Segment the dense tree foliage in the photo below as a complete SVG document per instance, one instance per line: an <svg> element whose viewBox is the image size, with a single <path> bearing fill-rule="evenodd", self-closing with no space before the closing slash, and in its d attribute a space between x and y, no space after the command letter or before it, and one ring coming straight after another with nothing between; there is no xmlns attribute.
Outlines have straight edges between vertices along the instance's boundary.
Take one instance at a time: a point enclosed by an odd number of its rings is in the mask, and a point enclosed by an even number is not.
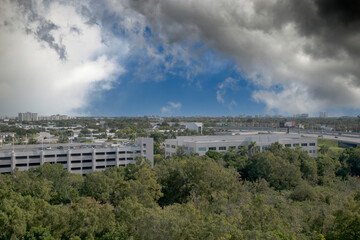
<svg viewBox="0 0 360 240"><path fill-rule="evenodd" d="M152 170L148 162L139 160L137 164L130 164L126 167L109 168L101 172L93 172L83 176L70 174L58 164L45 164L35 169L22 172L16 171L11 175L0 175L0 239L161 239L283 239L317 239L321 240L360 239L360 183L359 176L360 148L343 150L339 158L328 153L321 154L315 159L310 157L300 149L293 150L274 143L267 151L259 152L244 148L237 152L221 153L210 151L204 156L185 156L178 154L173 158L161 159ZM158 133L156 141L163 141L164 136Z"/></svg>

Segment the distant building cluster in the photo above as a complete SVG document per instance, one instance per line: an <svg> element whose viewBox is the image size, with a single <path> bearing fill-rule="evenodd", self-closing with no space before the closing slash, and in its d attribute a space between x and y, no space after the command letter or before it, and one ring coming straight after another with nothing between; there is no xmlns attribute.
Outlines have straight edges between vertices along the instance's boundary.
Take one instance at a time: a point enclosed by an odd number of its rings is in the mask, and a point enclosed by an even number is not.
<svg viewBox="0 0 360 240"><path fill-rule="evenodd" d="M51 120L63 120L72 119L75 118L67 115L60 115L60 114L48 116L38 116L38 113L35 113L28 112L24 113L18 113L18 119L20 122L27 121L34 121Z"/></svg>
<svg viewBox="0 0 360 240"><path fill-rule="evenodd" d="M322 118L327 118L328 117L328 113L326 112L320 112L320 113L319 117Z"/></svg>
<svg viewBox="0 0 360 240"><path fill-rule="evenodd" d="M72 117L67 115L62 115L56 114L58 115L45 116L41 116L40 115L39 120L62 120L73 119L76 117Z"/></svg>
<svg viewBox="0 0 360 240"><path fill-rule="evenodd" d="M307 113L303 113L299 114L294 114L293 117L296 118L308 118L309 116L309 114Z"/></svg>

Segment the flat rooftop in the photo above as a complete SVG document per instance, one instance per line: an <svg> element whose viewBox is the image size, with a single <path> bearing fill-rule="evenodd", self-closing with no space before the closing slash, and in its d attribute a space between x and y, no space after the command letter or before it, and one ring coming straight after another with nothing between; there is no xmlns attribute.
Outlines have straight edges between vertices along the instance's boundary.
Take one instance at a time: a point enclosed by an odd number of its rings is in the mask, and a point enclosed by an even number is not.
<svg viewBox="0 0 360 240"><path fill-rule="evenodd" d="M302 139L302 136L299 134L283 134L285 133L279 134L275 133L261 134L247 134L249 133L242 135L221 135L199 136L180 136L175 139L181 142L211 143L209 142L241 142L245 141L266 142L272 142L282 140L287 140Z"/></svg>
<svg viewBox="0 0 360 240"><path fill-rule="evenodd" d="M106 148L127 147L133 147L138 146L136 143L132 142L124 142L120 144L102 143L82 143L60 144L45 144L23 145L13 145L15 146L9 145L1 146L0 148L0 152L10 152L14 150L16 152L37 151L42 150L47 151L62 150L69 150L69 149L73 150L78 149L76 150L85 149L99 149Z"/></svg>

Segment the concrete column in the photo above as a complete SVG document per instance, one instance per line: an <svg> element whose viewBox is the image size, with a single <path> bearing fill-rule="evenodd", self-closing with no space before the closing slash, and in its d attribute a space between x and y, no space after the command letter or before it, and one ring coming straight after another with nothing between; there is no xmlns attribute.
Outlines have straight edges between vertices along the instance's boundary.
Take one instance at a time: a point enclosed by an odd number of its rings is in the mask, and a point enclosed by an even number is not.
<svg viewBox="0 0 360 240"><path fill-rule="evenodd" d="M13 173L15 169L16 163L15 165L16 155L14 151L12 151L11 162L11 173Z"/></svg>
<svg viewBox="0 0 360 240"><path fill-rule="evenodd" d="M68 172L71 172L71 151L72 150L68 149L67 154L67 168Z"/></svg>
<svg viewBox="0 0 360 240"><path fill-rule="evenodd" d="M45 151L41 150L40 159L40 165L43 165L44 163L44 152Z"/></svg>
<svg viewBox="0 0 360 240"><path fill-rule="evenodd" d="M116 165L118 168L120 163L119 162L119 147L116 147Z"/></svg>
<svg viewBox="0 0 360 240"><path fill-rule="evenodd" d="M92 154L92 171L95 171L96 169L96 148L94 148Z"/></svg>

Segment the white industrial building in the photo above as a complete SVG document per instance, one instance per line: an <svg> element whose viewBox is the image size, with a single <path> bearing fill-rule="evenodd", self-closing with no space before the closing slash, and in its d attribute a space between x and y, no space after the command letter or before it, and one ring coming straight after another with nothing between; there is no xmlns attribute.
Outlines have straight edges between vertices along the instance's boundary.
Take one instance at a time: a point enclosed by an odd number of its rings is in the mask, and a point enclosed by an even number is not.
<svg viewBox="0 0 360 240"><path fill-rule="evenodd" d="M299 147L308 152L309 156L316 157L317 155L317 138L304 138L297 134L246 134L242 135L223 135L201 136L181 136L174 139L169 139L165 140L165 157L171 156L176 153L178 147L183 146L186 153L189 154L192 152L197 153L201 156L210 150L222 152L231 151L238 151L243 146L247 146L255 141L260 151L265 150L273 143L277 142L286 147L294 148Z"/></svg>
<svg viewBox="0 0 360 240"><path fill-rule="evenodd" d="M149 159L153 167L153 138L138 138L133 142L126 142L119 144L111 144L107 146L102 144L76 144L64 145L58 144L44 145L40 144L34 145L20 145L0 148L0 173L11 173L16 168L22 171L37 167L46 163L59 163L71 173L80 174L85 174L94 171L103 170L108 167L119 166L125 166L130 163L135 163L135 158L139 156Z"/></svg>
<svg viewBox="0 0 360 240"><path fill-rule="evenodd" d="M203 126L204 125L200 122L184 122L183 125L185 125L186 128L190 130L196 131L197 133L202 134Z"/></svg>

